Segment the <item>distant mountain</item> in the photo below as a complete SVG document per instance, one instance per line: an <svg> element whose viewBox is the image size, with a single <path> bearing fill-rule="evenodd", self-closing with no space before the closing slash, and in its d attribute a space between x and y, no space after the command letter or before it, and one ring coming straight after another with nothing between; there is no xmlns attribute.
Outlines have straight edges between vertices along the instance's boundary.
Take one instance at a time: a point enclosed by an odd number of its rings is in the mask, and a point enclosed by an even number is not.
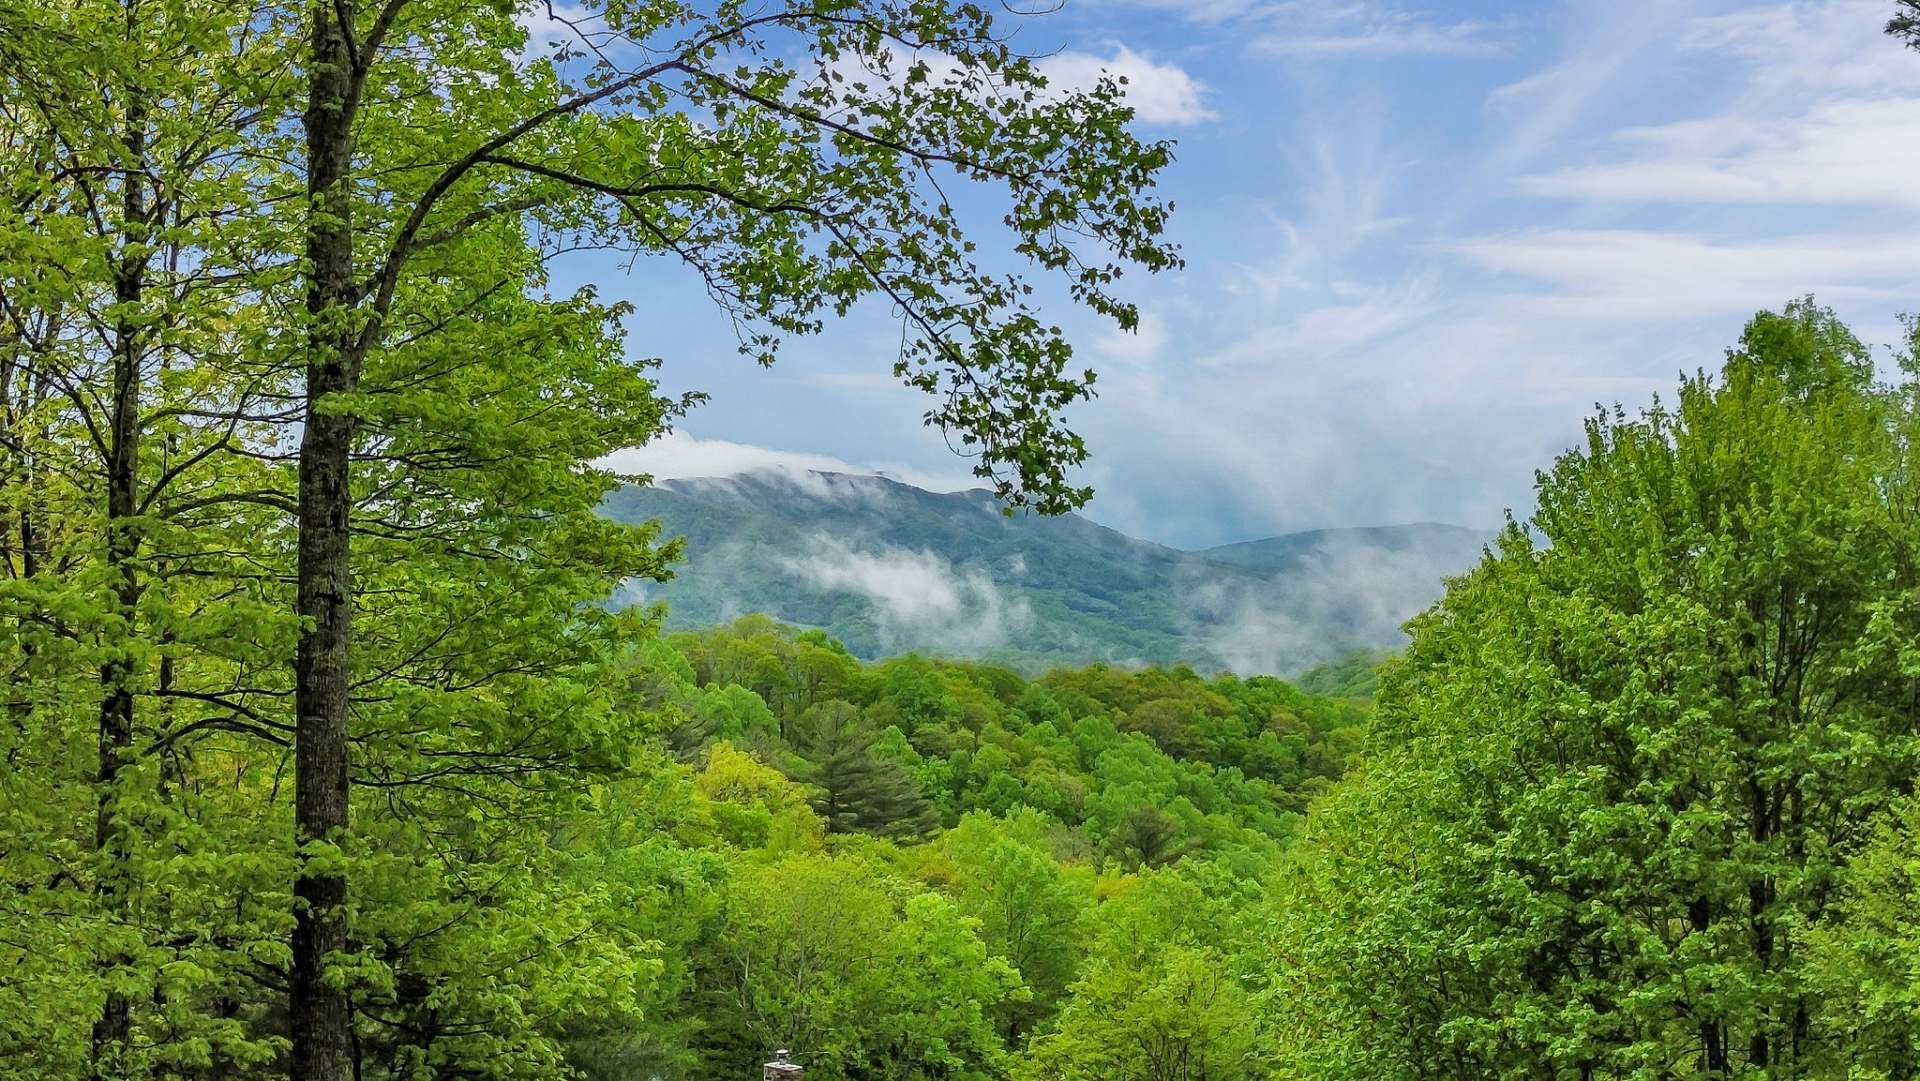
<svg viewBox="0 0 1920 1081"><path fill-rule="evenodd" d="M686 536L688 558L669 584L637 583L628 600L666 601L672 627L699 627L758 610L788 622L824 628L866 658L913 650L1000 660L1025 667L1089 661L1191 663L1199 667L1288 674L1354 651L1398 645L1400 623L1439 596L1443 577L1471 567L1491 534L1449 525L1423 524L1299 533L1190 552L1137 539L1079 517L1005 516L986 490L936 494L881 477L773 471L624 488L610 497L605 512L619 520L661 519L667 535Z"/></svg>
<svg viewBox="0 0 1920 1081"><path fill-rule="evenodd" d="M1481 546L1491 540L1491 533L1440 523L1418 523L1402 525L1312 530L1208 548L1197 553L1214 561L1286 573L1308 564L1330 550L1358 547L1387 553L1413 555L1441 550L1469 553L1469 559L1477 558Z"/></svg>

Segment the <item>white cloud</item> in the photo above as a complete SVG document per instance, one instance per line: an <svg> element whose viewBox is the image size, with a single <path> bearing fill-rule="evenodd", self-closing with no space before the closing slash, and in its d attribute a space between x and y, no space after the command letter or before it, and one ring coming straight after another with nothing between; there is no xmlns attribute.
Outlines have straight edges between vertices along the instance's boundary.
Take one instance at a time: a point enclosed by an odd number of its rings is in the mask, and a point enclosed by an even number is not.
<svg viewBox="0 0 1920 1081"><path fill-rule="evenodd" d="M959 491L981 486L981 482L967 474L931 472L902 466L880 467L852 463L830 455L783 450L718 439L702 439L677 429L664 434L645 445L615 452L595 464L621 473L650 475L655 481L732 476L749 473L778 472L805 484L815 472L883 476L932 491Z"/></svg>
<svg viewBox="0 0 1920 1081"><path fill-rule="evenodd" d="M1847 92L1869 87L1913 86L1920 77L1920 64L1883 33L1892 5L1882 0L1804 0L1697 18L1679 43L1713 62L1739 61L1756 79L1747 99L1767 97L1781 99L1805 93L1806 89Z"/></svg>
<svg viewBox="0 0 1920 1081"><path fill-rule="evenodd" d="M1049 91L1062 94L1092 89L1107 73L1124 80L1122 95L1141 123L1184 126L1215 119L1215 115L1203 102L1208 89L1176 64L1159 63L1121 43L1110 43L1111 56L1077 50L1062 51L1036 59L1034 65L1047 80ZM824 70L841 77L848 87L891 83L898 86L917 62L928 67L927 80L934 85L960 82L965 74L957 58L930 48L910 53L888 46L871 58L846 53Z"/></svg>
<svg viewBox="0 0 1920 1081"><path fill-rule="evenodd" d="M1516 170L1532 167L1538 160L1565 150L1565 143L1593 127L1593 118L1628 94L1636 85L1671 72L1664 53L1673 39L1684 34L1697 0L1624 0L1618 3L1581 6L1571 11L1571 24L1562 32L1569 48L1553 62L1520 79L1493 89L1485 100L1490 117L1503 126L1500 139L1457 179L1449 218L1504 193Z"/></svg>
<svg viewBox="0 0 1920 1081"><path fill-rule="evenodd" d="M1187 614L1188 630L1234 671L1290 674L1350 651L1357 644L1397 641L1402 624L1440 598L1446 578L1470 569L1473 559L1465 538L1451 538L1443 545L1401 548L1365 543L1353 536L1335 534L1305 552L1291 568L1262 591L1228 589L1219 582L1196 577L1183 592L1191 606Z"/></svg>
<svg viewBox="0 0 1920 1081"><path fill-rule="evenodd" d="M936 648L959 653L974 653L1005 644L1010 637L1031 624L1032 614L1023 598L1006 598L984 573L956 569L949 561L929 551L887 547L861 551L836 538L821 535L812 537L803 555L776 557L778 565L816 588L852 593L868 601L891 648Z"/></svg>
<svg viewBox="0 0 1920 1081"><path fill-rule="evenodd" d="M514 20L528 35L526 44L520 51L520 62L596 53L610 59L626 59L636 54L636 48L632 40L612 27L599 6L561 0L522 0L514 13Z"/></svg>
<svg viewBox="0 0 1920 1081"><path fill-rule="evenodd" d="M1103 358L1123 364L1134 365L1149 364L1157 360L1168 341L1168 328L1165 319L1155 312L1142 310L1136 330L1129 332L1110 327L1098 333L1091 341L1091 347Z"/></svg>
<svg viewBox="0 0 1920 1081"><path fill-rule="evenodd" d="M1103 74L1111 74L1125 80L1124 96L1140 121L1151 124L1190 125L1213 119L1217 115L1204 105L1205 87L1177 65L1157 63L1122 44L1116 44L1110 58L1087 52L1066 51L1045 58L1036 65L1054 88L1087 89L1096 84Z"/></svg>
<svg viewBox="0 0 1920 1081"><path fill-rule="evenodd" d="M1522 179L1522 189L1532 194L1604 201L1658 201L1710 203L1842 204L1920 206L1920 97L1838 101L1816 105L1800 116L1769 121L1733 116L1623 131L1620 140L1652 151L1647 156L1605 164L1574 166Z"/></svg>
<svg viewBox="0 0 1920 1081"><path fill-rule="evenodd" d="M1478 20L1444 21L1416 11L1376 2L1328 2L1289 3L1262 11L1274 28L1253 38L1254 49L1274 55L1301 57L1382 56L1430 56L1479 57L1499 54L1506 49L1490 24Z"/></svg>
<svg viewBox="0 0 1920 1081"><path fill-rule="evenodd" d="M1410 55L1476 57L1497 55L1504 47L1488 36L1487 27L1476 22L1446 25L1380 25L1345 34L1314 35L1262 34L1254 40L1253 47L1262 52L1280 56L1403 56Z"/></svg>
<svg viewBox="0 0 1920 1081"><path fill-rule="evenodd" d="M1447 21L1415 9L1378 0L1120 0L1128 6L1170 12L1200 26L1242 24L1257 28L1249 43L1258 51L1287 56L1483 56L1496 54L1506 49L1492 24L1479 20Z"/></svg>
<svg viewBox="0 0 1920 1081"><path fill-rule="evenodd" d="M1875 0L1830 0L1824 3L1786 4L1693 19L1675 29L1675 61L1680 67L1732 78L1735 93L1682 120L1622 128L1607 138L1596 156L1521 178L1520 189L1534 195L1602 202L1888 206L1920 206L1920 186L1912 180L1920 168L1920 60L1883 36L1884 6Z"/></svg>
<svg viewBox="0 0 1920 1081"><path fill-rule="evenodd" d="M1453 252L1489 270L1525 276L1557 288L1553 293L1523 299L1538 310L1600 318L1629 319L1751 312L1811 291L1828 299L1901 298L1920 285L1920 267L1913 258L1920 234L1825 235L1750 239L1722 239L1677 232L1622 230L1545 229L1455 242Z"/></svg>
<svg viewBox="0 0 1920 1081"><path fill-rule="evenodd" d="M1386 148L1384 119L1376 110L1350 107L1335 130L1315 129L1292 141L1282 152L1298 183L1277 194L1265 213L1281 233L1274 256L1256 265L1242 266L1224 288L1274 303L1284 294L1336 281L1348 259L1366 246L1404 229L1415 220L1411 216L1391 214L1387 209L1396 185L1404 181L1411 163Z"/></svg>
<svg viewBox="0 0 1920 1081"><path fill-rule="evenodd" d="M1346 302L1309 308L1280 323L1269 325L1206 357L1201 361L1212 368L1252 364L1273 356L1340 356L1404 331L1441 312L1442 307L1433 278L1418 276L1388 288L1360 289Z"/></svg>
<svg viewBox="0 0 1920 1081"><path fill-rule="evenodd" d="M1268 16L1293 5L1265 0L1118 0L1125 6L1175 13L1196 24L1212 25L1254 17Z"/></svg>
<svg viewBox="0 0 1920 1081"><path fill-rule="evenodd" d="M1670 335L1650 346L1628 332L1599 336L1573 321L1463 291L1444 279L1414 279L1248 329L1189 368L1115 371L1086 430L1102 472L1091 515L1127 532L1175 543L1252 537L1318 526L1437 520L1476 526L1496 524L1505 508L1524 505L1534 471L1578 438L1581 420L1596 401L1643 401L1683 366L1711 362L1732 332L1716 336L1699 352L1691 339Z"/></svg>

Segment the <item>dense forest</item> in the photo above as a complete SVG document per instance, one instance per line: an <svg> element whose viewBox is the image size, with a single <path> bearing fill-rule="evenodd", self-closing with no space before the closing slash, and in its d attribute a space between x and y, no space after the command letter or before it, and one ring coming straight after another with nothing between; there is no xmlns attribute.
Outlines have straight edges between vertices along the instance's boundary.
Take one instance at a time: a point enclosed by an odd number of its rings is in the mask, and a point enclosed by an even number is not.
<svg viewBox="0 0 1920 1081"><path fill-rule="evenodd" d="M437 821L413 794L407 827L383 831L356 930L364 937L353 1034L362 1077L424 1076L751 1077L773 1049L791 1046L812 1077L1038 1077L1020 1059L1043 1048L1048 1071L1134 1069L1136 1032L1208 1077L1245 1055L1250 904L1309 805L1353 760L1368 714L1366 703L1313 697L1273 678L1202 677L1189 670L1062 669L1030 682L1007 668L906 657L864 665L826 636L751 617L707 633L636 637L624 653L612 709L644 734L624 769L522 821L530 804L469 780L449 781ZM285 1021L267 971L278 951L272 863L212 846L211 838L270 830L275 811L243 772L168 796L167 829L138 905L140 926L175 936L146 946L154 983L143 994L143 1069L159 1076L234 1077L271 1064ZM4 1061L23 1078L83 1069L87 1038L85 971L57 963L58 910L15 923L19 964L6 981ZM44 790L13 813L48 827L75 810Z"/></svg>
<svg viewBox="0 0 1920 1081"><path fill-rule="evenodd" d="M1875 1079L1920 1076L1920 322L1878 355L1812 298L1758 314L1654 404L1601 410L1537 479L1534 501L1409 629L1408 645L1281 679L1176 667L1068 666L1040 674L914 655L862 661L825 632L759 618L669 634L660 610L615 603L625 583L664 580L685 545L600 512L630 478L595 463L654 438L698 401L661 393L641 309L553 286L552 261L584 249L672 265L705 289L755 361L871 302L905 328L893 368L1005 509L1058 513L1085 504L1087 446L1066 419L1094 382L1040 306L1057 298L1132 329L1119 278L1180 265L1154 186L1173 148L1137 137L1120 82L1056 87L1008 43L1027 15L938 0L553 5L553 43L508 2L0 1L0 1077L10 1081L738 1078L788 1047L813 1081L1333 1081ZM1901 0L1890 32L1920 46L1920 0Z"/></svg>

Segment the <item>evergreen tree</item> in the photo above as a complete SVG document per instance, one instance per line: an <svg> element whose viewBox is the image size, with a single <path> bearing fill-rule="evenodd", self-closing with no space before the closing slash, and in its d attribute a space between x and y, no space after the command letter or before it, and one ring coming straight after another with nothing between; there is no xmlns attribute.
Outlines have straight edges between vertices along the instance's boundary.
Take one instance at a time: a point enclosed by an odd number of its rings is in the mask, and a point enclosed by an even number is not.
<svg viewBox="0 0 1920 1081"><path fill-rule="evenodd" d="M888 837L914 837L924 834L936 824L932 806L901 763L881 756L874 747L881 734L849 703L832 701L811 708L796 725L796 749L804 761L794 774L812 789L811 803L832 830L839 832L865 832Z"/></svg>

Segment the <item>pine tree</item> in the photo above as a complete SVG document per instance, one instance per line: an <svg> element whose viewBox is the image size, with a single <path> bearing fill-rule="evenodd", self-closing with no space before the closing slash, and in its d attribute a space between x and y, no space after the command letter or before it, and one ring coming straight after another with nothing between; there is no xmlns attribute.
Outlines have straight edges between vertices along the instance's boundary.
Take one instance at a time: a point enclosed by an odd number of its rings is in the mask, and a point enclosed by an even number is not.
<svg viewBox="0 0 1920 1081"><path fill-rule="evenodd" d="M881 756L874 747L881 734L852 705L835 701L813 707L796 724L795 746L805 762L794 771L795 777L811 787L810 802L833 832L865 832L887 837L910 838L926 834L936 823L933 808L902 764Z"/></svg>

